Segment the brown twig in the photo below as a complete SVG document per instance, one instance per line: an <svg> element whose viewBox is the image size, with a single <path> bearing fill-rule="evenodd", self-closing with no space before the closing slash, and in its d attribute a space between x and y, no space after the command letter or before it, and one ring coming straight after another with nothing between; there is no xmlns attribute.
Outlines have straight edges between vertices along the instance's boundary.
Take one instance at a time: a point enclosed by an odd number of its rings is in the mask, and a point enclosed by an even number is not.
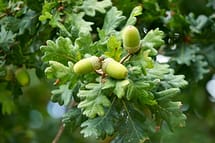
<svg viewBox="0 0 215 143"><path fill-rule="evenodd" d="M113 140L114 136L107 136L105 139L100 142L101 143L109 143Z"/></svg>
<svg viewBox="0 0 215 143"><path fill-rule="evenodd" d="M5 13L4 13L0 15L0 19L8 15Z"/></svg>
<svg viewBox="0 0 215 143"><path fill-rule="evenodd" d="M128 59L132 56L131 55L129 52L127 55L120 60L121 65L122 64Z"/></svg>
<svg viewBox="0 0 215 143"><path fill-rule="evenodd" d="M95 70L96 73L100 75L103 75L104 73L100 68L99 70Z"/></svg>
<svg viewBox="0 0 215 143"><path fill-rule="evenodd" d="M53 141L51 142L53 143L57 143L59 140L65 128L65 124L62 124L59 129Z"/></svg>
<svg viewBox="0 0 215 143"><path fill-rule="evenodd" d="M55 137L52 142L53 143L57 143L59 140L65 128L66 124L62 123L61 124L61 125ZM70 101L72 102L67 106L67 110L72 108L73 107L77 105L78 104L74 101Z"/></svg>
<svg viewBox="0 0 215 143"><path fill-rule="evenodd" d="M60 83L60 79L56 79L53 85L55 86L59 84Z"/></svg>

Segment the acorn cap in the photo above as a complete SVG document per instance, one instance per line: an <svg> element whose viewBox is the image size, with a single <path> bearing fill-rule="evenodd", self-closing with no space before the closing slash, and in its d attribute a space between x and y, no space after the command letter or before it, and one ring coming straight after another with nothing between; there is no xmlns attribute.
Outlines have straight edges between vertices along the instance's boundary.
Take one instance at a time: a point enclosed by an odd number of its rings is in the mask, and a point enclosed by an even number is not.
<svg viewBox="0 0 215 143"><path fill-rule="evenodd" d="M115 61L111 58L108 58L104 60L102 64L102 70L105 71L106 71L107 66L111 61Z"/></svg>
<svg viewBox="0 0 215 143"><path fill-rule="evenodd" d="M101 68L101 62L99 58L95 56L91 56L93 57L90 57L90 61L95 71L96 70L97 70Z"/></svg>

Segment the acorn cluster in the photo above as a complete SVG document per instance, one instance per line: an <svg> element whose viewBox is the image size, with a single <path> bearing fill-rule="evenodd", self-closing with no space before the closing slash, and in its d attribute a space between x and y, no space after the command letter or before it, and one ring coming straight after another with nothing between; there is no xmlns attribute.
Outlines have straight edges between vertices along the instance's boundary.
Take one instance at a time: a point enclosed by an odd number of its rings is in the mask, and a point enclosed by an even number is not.
<svg viewBox="0 0 215 143"><path fill-rule="evenodd" d="M105 74L115 79L124 79L127 77L128 71L126 67L121 63L116 61L112 58L108 58L104 59L96 56L90 56L92 57L85 58L79 61L74 65L73 69L76 74L80 74L80 75L89 73L90 72L96 71L101 69ZM129 25L125 27L122 32L122 36L123 46L128 53L131 54L137 53L140 49L140 36L139 32L137 28L131 25Z"/></svg>

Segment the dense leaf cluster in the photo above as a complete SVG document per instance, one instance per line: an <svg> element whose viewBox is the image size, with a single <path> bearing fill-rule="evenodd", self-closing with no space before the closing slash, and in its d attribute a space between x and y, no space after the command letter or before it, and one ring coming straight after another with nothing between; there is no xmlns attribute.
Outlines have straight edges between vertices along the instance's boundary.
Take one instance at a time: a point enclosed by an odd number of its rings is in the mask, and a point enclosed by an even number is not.
<svg viewBox="0 0 215 143"><path fill-rule="evenodd" d="M30 79L18 78L16 74L19 69L22 69L26 71L26 78L30 78L30 71L36 69L37 74L40 78L42 74L41 62L40 60L41 52L39 51L39 47L50 35L50 31L53 29L46 29L45 31L46 25L42 25L38 19L39 15L38 9L33 9L32 5L28 5L26 1L18 1L14 2L0 1L0 8L0 72L1 96L0 103L2 103L2 114L10 114L14 112L16 107L14 103L18 96L22 94L22 90L23 85L21 84L23 80L30 81ZM37 6L40 7L39 2Z"/></svg>
<svg viewBox="0 0 215 143"><path fill-rule="evenodd" d="M158 54L156 49L164 44L163 38L165 34L158 29L152 30L147 33L141 41L141 49L138 53L130 55L126 60L127 53L121 45L121 30L124 25L136 23L136 16L140 15L142 10L141 7L135 7L127 21L125 21L125 16L115 7L108 9L104 19L104 23L102 28L97 28L98 35L98 39L94 40L90 32L90 28L85 28L85 34L82 29L78 29L74 23L70 20L70 29L77 28L78 37L74 38L67 35L69 37L59 37L54 41L48 40L46 45L40 47L44 54L43 60L49 63L49 67L46 68L45 72L48 78L58 80L56 89L52 91L52 101L69 106L72 104L72 109L68 111L63 119L65 123L71 123L72 128L81 127L81 133L86 137L95 136L93 137L104 139L110 135L112 142L141 142L150 141L149 135L156 132L159 127L166 123L171 130L184 126L186 117L181 110L181 102L176 102L171 99L180 92L180 88L184 87L187 83L182 75L174 75L174 70L170 68L167 64L161 64L153 59ZM128 77L123 80L117 80L107 76L103 76L95 72L83 75L76 74L73 70L73 65L82 58L91 56L89 55L94 55L112 58L123 63L128 70ZM82 26L87 27L89 22L84 22ZM87 11L84 12L87 16Z"/></svg>
<svg viewBox="0 0 215 143"><path fill-rule="evenodd" d="M214 63L213 65L214 58L212 58L215 52L214 43L214 37L213 39L215 33L214 28L214 17L213 10L209 8L213 6L212 2L206 3L206 1L199 1L196 5L200 11L196 12L189 11L190 9L185 6L184 1L171 1L165 0L161 2L157 0L151 1L143 0L144 5L143 14L140 20L141 26L145 27L144 28L144 32L152 28L158 27L165 32L166 37L165 38L166 44L159 51L160 54L165 55L171 57L170 62L171 66L175 69L177 73L181 73L185 75L187 80L193 82L197 82L204 79L204 75L208 74L212 70L214 69ZM207 3L208 8L201 6L206 5ZM191 4L189 0L186 5ZM186 72L183 71L186 70Z"/></svg>
<svg viewBox="0 0 215 143"><path fill-rule="evenodd" d="M206 87L214 82L215 52L214 35L215 37L214 0L200 0L196 1L188 0L103 0L4 0L0 2L0 134L0 142L50 142L57 131L56 120L49 117L46 110L49 110L47 104L51 93L51 101L67 107L66 113L62 119L66 127L60 142L78 142L83 143L86 137L86 142L96 142L93 136L105 140L99 141L117 143L132 142L180 142L213 143L214 139L215 125L214 98L207 92ZM94 55L102 59L110 57L123 64L128 69L128 76L123 80L117 80L105 75L101 75L101 71L92 72L81 76L74 73L73 68L74 64L80 60ZM137 53L128 56L122 45L121 33L123 26L134 25L139 29L141 37L141 50ZM158 63L160 54L167 56L171 59L165 64ZM51 84L42 84L45 78L44 71L46 76ZM187 124L186 128L175 129L184 125L187 114ZM180 89L187 85L185 91ZM184 79L190 81L188 85ZM23 71L24 75L17 73Z"/></svg>

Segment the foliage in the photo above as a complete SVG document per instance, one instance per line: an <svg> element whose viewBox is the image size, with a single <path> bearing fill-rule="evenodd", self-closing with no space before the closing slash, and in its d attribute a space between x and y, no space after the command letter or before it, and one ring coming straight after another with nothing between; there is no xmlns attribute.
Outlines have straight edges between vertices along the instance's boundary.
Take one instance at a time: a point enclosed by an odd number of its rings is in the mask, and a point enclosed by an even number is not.
<svg viewBox="0 0 215 143"><path fill-rule="evenodd" d="M175 74L181 74L185 75L185 79L189 81L187 89L183 91L182 96L178 98L185 104L184 109L188 115L188 127L176 133L171 137L172 133L165 133L162 135L167 136L166 140L162 140L162 142L177 142L177 137L187 137L184 142L213 142L214 138L205 132L205 127L212 132L214 132L213 122L210 117L214 117L214 111L210 109L214 109L213 97L209 95L205 88L212 77L214 73L214 54L215 50L214 45L214 1L201 0L193 2L192 0L170 1L166 0L162 1L155 0L153 1L143 0L143 14L138 21L138 26L143 29L142 33L143 35L151 29L159 27L165 34L165 45L159 48L158 53L170 57L169 63L175 70ZM190 126L198 126L202 122L211 123L207 125L199 127L199 131L192 130ZM191 132L197 136L192 135L182 134L182 132ZM201 134L202 138L197 139ZM191 123L194 119L196 118L195 122ZM123 3L123 1L118 1L119 3ZM204 113L207 109L208 113Z"/></svg>
<svg viewBox="0 0 215 143"><path fill-rule="evenodd" d="M59 37L54 41L49 40L45 46L41 46L41 50L44 52L43 61L49 61L49 66L45 70L47 77L59 80L58 84L60 88L53 91L52 100L61 104L68 105L68 99L72 102L74 110L67 114L63 120L65 123L72 122L72 128L79 126L81 127L81 133L86 137L94 136L96 138L104 139L110 135L112 142L143 142L151 140L149 134L156 132L155 127L167 122L169 129L174 130L178 127L184 126L186 117L181 110L181 103L171 100L187 83L182 75L174 75L174 71L168 65L158 63L152 59L157 53L156 49L164 44L163 38L165 34L158 29L152 30L148 32L141 42L141 50L136 54L130 55L129 59L125 58L127 53L121 46L121 31L117 30L118 28L122 29L122 23L133 23L137 22L135 17L141 14L141 8L137 7L132 11L129 20L125 22L125 18L122 14L116 7L112 7L107 12L102 29L98 29L99 39L93 42L81 43L81 45L72 45L80 39L86 42L91 35L90 30L85 30L84 37L81 33L82 29L77 29L80 36L73 40L72 37ZM79 57L85 57L91 55L103 56L103 54L108 57L114 58L116 61L120 61L128 68L128 77L123 80L117 80L104 75L100 75L95 73L91 73L81 76L74 73L72 69L73 65L77 62ZM70 95L63 95L70 89ZM81 117L73 121L75 115ZM54 93L61 93L60 98ZM85 22L83 26L87 26L89 22ZM75 27L74 23L71 22L70 25ZM71 44L67 44L69 40ZM121 61L124 57L125 61ZM67 84L67 89L64 88Z"/></svg>
<svg viewBox="0 0 215 143"><path fill-rule="evenodd" d="M105 143L110 142L114 143L127 142L162 142L213 143L215 130L214 113L214 97L210 96L205 87L214 80L211 80L214 73L215 62L214 33L215 29L214 18L214 0L199 0L194 2L190 0L149 0L78 0L74 1L68 0L9 0L0 2L0 123L0 142L51 142L57 132L59 125L59 121L49 117L49 100L51 95L51 101L59 103L66 111L62 119L65 129L59 142L91 143L100 142ZM103 60L110 57L123 64L129 70L126 78L122 80L113 79L103 73L102 69L83 75L78 75L73 72L73 66L77 61L94 55ZM135 25L141 33L141 50L135 54L129 56L122 46L121 31L125 25ZM16 74L19 69L23 69L27 73L25 81L31 81L26 85L19 81L24 77L17 77ZM165 63L160 63L159 55L169 56L170 60ZM187 124L185 128L177 128L185 125L185 119Z"/></svg>
<svg viewBox="0 0 215 143"><path fill-rule="evenodd" d="M43 42L45 38L49 37L49 30L44 30L45 25L41 25L38 19L39 13L27 6L25 2L21 1L14 2L10 1L10 4L1 2L2 5L6 4L6 6L0 8L1 13L0 26L1 27L0 38L0 70L1 73L0 78L1 90L2 96L1 94L1 99L3 114L10 114L14 112L16 107L13 100L17 98L22 94L22 86L19 82L15 74L18 69L22 67L23 69L27 71L26 74L30 74L29 71L31 69L36 69L37 73L41 73L38 76L42 75L41 63L38 57L40 54L38 45ZM30 80L23 79L22 80L28 81Z"/></svg>
<svg viewBox="0 0 215 143"><path fill-rule="evenodd" d="M156 26L163 30L164 30L166 36L165 38L166 42L165 46L160 49L160 53L171 57L170 62L172 66L176 71L177 73L185 74L188 81L198 81L204 78L204 77L210 70L210 68L214 68L214 66L207 62L211 60L209 55L213 55L213 52L205 54L204 51L209 49L208 45L213 44L213 38L214 33L213 26L214 21L211 14L205 15L207 14L196 15L192 13L185 15L182 12L183 7L180 7L180 3L175 1L170 2L170 1L161 2L154 0L156 1L142 1L145 5L144 10L146 11L143 15L142 19L145 30L150 29ZM183 70L185 66L189 67L189 71L188 69L186 74ZM153 6L157 11L151 11ZM173 5L179 5L178 7L174 7ZM207 37L206 41L202 40ZM195 70L191 69L195 68Z"/></svg>

